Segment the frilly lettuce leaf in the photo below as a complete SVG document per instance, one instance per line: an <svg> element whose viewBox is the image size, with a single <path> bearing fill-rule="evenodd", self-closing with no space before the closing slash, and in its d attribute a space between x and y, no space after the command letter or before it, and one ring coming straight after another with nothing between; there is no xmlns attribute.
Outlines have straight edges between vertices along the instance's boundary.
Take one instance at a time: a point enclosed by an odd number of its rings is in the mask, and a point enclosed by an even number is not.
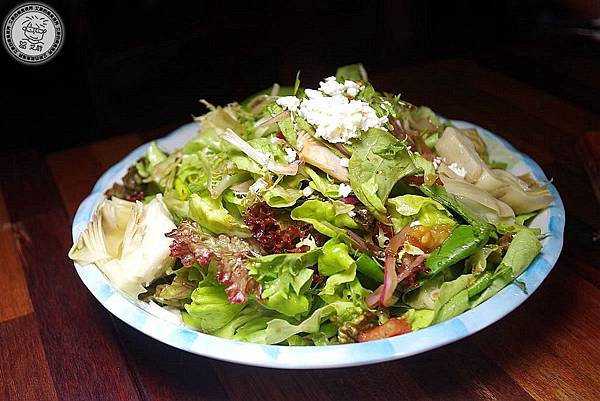
<svg viewBox="0 0 600 401"><path fill-rule="evenodd" d="M330 237L338 235L345 235L344 228L358 229L360 227L348 214L354 207L351 205L336 201L308 200L301 205L293 209L291 213L291 219L302 221L312 224L315 229L321 233Z"/></svg>
<svg viewBox="0 0 600 401"><path fill-rule="evenodd" d="M136 163L136 168L141 177L148 177L152 169L158 164L166 159L167 155L160 149L154 140L146 150L145 158L140 161Z"/></svg>
<svg viewBox="0 0 600 401"><path fill-rule="evenodd" d="M353 315L362 313L361 309L356 307L352 302L337 301L326 305L316 310L307 318L298 324L294 324L282 319L273 319L267 325L265 336L265 342L268 344L275 344L280 343L292 336L301 333L316 333L320 331L322 323L336 315Z"/></svg>
<svg viewBox="0 0 600 401"><path fill-rule="evenodd" d="M318 258L318 264L319 274L326 277L332 276L342 271L348 270L355 262L349 254L349 249L348 245L340 241L336 238L332 238L325 243L322 248L322 253Z"/></svg>
<svg viewBox="0 0 600 401"><path fill-rule="evenodd" d="M318 269L321 276L328 277L319 295L325 302L329 303L337 301L350 301L359 306L364 306L364 297L370 292L364 289L356 277L357 266L355 261L349 254L349 246L337 238L332 238L326 242L322 248L322 252L318 259Z"/></svg>
<svg viewBox="0 0 600 401"><path fill-rule="evenodd" d="M261 284L263 290L261 296L264 301L263 304L266 308L274 310L288 316L296 316L308 312L310 305L309 297L306 291L310 284L314 271L308 267L316 265L320 252L319 248L305 253L275 254L251 259L248 265L249 274Z"/></svg>
<svg viewBox="0 0 600 401"><path fill-rule="evenodd" d="M210 334L224 338L240 341L244 341L262 344L266 343L266 329L268 322L276 318L284 318L286 317L264 308L255 302L251 302L235 317L226 324Z"/></svg>
<svg viewBox="0 0 600 401"><path fill-rule="evenodd" d="M232 216L222 204L221 198L214 199L206 192L200 195L198 194L192 194L189 199L189 213L190 217L204 228L215 234L226 234L243 238L251 235L247 226Z"/></svg>
<svg viewBox="0 0 600 401"><path fill-rule="evenodd" d="M191 293L192 303L184 305L186 312L181 314L185 323L202 331L207 333L211 333L223 327L236 317L245 306L244 304L229 303L223 286L209 285L201 285Z"/></svg>

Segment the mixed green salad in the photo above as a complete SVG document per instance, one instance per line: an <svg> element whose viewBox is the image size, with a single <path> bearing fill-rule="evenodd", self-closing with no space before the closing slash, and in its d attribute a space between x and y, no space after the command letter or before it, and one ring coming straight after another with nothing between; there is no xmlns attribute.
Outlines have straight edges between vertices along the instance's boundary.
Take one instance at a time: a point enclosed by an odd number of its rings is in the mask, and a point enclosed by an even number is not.
<svg viewBox="0 0 600 401"><path fill-rule="evenodd" d="M90 223L68 255L79 264L96 264L117 288L151 306L154 310L202 332L234 340L283 345L324 345L367 341L404 334L450 319L484 302L516 279L541 251L541 230L527 227L530 220L553 201L548 190L529 175L513 176L501 160L491 160L485 143L474 129L460 129L435 115L429 108L413 106L399 96L378 91L370 84L362 64L340 67L335 75L320 82L317 89L302 89L298 75L293 87L274 87L245 101L219 107L202 100L209 112L197 118L200 132L181 149L168 153L152 142L144 156L131 166L122 180L109 189Z"/></svg>

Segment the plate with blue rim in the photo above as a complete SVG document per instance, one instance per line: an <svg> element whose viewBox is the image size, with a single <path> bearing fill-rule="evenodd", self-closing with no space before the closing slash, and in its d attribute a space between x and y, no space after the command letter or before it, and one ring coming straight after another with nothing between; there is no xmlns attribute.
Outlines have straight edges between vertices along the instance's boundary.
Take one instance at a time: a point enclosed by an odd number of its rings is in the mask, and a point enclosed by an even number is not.
<svg viewBox="0 0 600 401"><path fill-rule="evenodd" d="M541 252L531 264L518 278L519 284L510 284L488 300L468 311L447 321L404 335L370 342L324 346L294 346L266 345L234 341L205 334L178 323L143 302L126 295L114 287L102 272L94 265L75 265L78 275L95 298L109 311L118 318L134 328L161 342L198 355L236 363L264 367L294 369L336 368L363 365L398 359L421 353L456 341L475 333L501 319L523 303L540 285L550 272L558 259L562 248L565 219L565 210L559 193L552 184L548 182L548 188L554 197L553 203L533 219L531 226L540 228L545 235ZM105 172L96 183L90 195L85 198L77 210L72 227L72 235L75 242L91 220L97 206L104 198L104 192L122 177L130 166L143 156L148 143L139 147ZM476 128L488 147L491 160L507 162L509 171L517 174L531 173L538 181L549 182L538 164L525 154L521 153L498 135L468 122L452 120L453 124L460 128ZM160 147L169 152L180 148L198 133L198 123L188 123L157 141ZM520 286L522 282L527 287L527 293Z"/></svg>

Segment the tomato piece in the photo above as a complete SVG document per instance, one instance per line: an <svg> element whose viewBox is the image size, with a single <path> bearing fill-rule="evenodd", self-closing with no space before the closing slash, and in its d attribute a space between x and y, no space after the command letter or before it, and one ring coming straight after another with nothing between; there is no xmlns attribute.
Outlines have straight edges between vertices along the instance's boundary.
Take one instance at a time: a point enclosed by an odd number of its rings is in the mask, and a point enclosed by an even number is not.
<svg viewBox="0 0 600 401"><path fill-rule="evenodd" d="M373 327L359 333L357 337L357 342L364 342L387 338L411 332L411 325L406 321L400 318L390 318L388 321L381 325Z"/></svg>

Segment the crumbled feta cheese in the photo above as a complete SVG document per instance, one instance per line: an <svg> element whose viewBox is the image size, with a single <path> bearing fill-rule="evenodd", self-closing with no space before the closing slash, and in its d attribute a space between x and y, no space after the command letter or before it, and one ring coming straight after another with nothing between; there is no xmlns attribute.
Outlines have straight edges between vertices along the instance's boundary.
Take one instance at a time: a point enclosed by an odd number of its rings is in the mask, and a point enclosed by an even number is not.
<svg viewBox="0 0 600 401"><path fill-rule="evenodd" d="M385 248L389 242L389 238L385 235L381 228L376 236L377 241L380 248Z"/></svg>
<svg viewBox="0 0 600 401"><path fill-rule="evenodd" d="M350 217L354 217L356 216L356 212L355 212L352 210L351 209L348 213L348 214Z"/></svg>
<svg viewBox="0 0 600 401"><path fill-rule="evenodd" d="M462 178L464 178L465 177L467 173L466 169L460 166L456 163L455 162L448 165L448 167L449 169Z"/></svg>
<svg viewBox="0 0 600 401"><path fill-rule="evenodd" d="M315 135L324 139L332 143L345 143L359 135L358 130L365 131L372 127L379 128L387 121L387 117L378 117L374 109L369 106L366 102L354 100L348 100L344 95L337 95L330 97L313 97L309 94L309 98L302 101L299 108L299 115L303 117L316 128Z"/></svg>
<svg viewBox="0 0 600 401"><path fill-rule="evenodd" d="M257 193L263 189L267 186L267 182L262 178L260 178L253 184L249 187L249 191L255 193Z"/></svg>
<svg viewBox="0 0 600 401"><path fill-rule="evenodd" d="M292 163L295 159L296 161L297 153L293 149L289 147L285 147L284 150L286 154L285 159L288 163Z"/></svg>
<svg viewBox="0 0 600 401"><path fill-rule="evenodd" d="M305 89L304 93L309 99L313 99L322 98L324 97L323 93L317 90L309 89Z"/></svg>
<svg viewBox="0 0 600 401"><path fill-rule="evenodd" d="M302 190L304 196L307 197L314 193L314 189L312 187L308 186Z"/></svg>
<svg viewBox="0 0 600 401"><path fill-rule="evenodd" d="M356 97L359 92L363 87L363 86L353 81L347 80L342 84L338 82L335 77L331 76L320 82L319 90L324 93L330 96L342 95L346 95L352 97Z"/></svg>
<svg viewBox="0 0 600 401"><path fill-rule="evenodd" d="M286 96L282 97L279 97L276 101L277 104L293 112L296 112L300 104L300 101L297 97L293 96Z"/></svg>
<svg viewBox="0 0 600 401"><path fill-rule="evenodd" d="M349 159L344 157L343 156L340 160L340 165L343 167L348 167L349 165Z"/></svg>
<svg viewBox="0 0 600 401"><path fill-rule="evenodd" d="M418 220L416 220L412 222L408 225L411 227L413 227L421 225L420 221Z"/></svg>
<svg viewBox="0 0 600 401"><path fill-rule="evenodd" d="M351 186L344 183L341 183L339 186L339 196L342 197L347 197L352 191L352 190Z"/></svg>
<svg viewBox="0 0 600 401"><path fill-rule="evenodd" d="M347 96L353 97L353 98L357 96L360 91L363 87L364 86L360 85L353 81L346 80L344 84L345 88L345 92Z"/></svg>
<svg viewBox="0 0 600 401"><path fill-rule="evenodd" d="M338 95L344 93L344 85L338 82L334 76L331 76L320 82L319 89L322 92L330 96Z"/></svg>

